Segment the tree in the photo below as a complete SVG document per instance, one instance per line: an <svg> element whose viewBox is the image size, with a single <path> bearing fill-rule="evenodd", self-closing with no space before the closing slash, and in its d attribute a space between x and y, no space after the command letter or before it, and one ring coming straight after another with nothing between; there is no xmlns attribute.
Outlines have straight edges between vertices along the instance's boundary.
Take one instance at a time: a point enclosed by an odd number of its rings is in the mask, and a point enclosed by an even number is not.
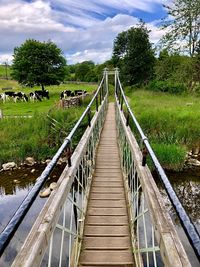
<svg viewBox="0 0 200 267"><path fill-rule="evenodd" d="M171 49L185 50L189 53L192 58L193 56L200 37L200 0L172 0L171 5L163 5L167 10L169 17L165 21L163 28L167 30L167 32L162 40L163 45Z"/></svg>
<svg viewBox="0 0 200 267"><path fill-rule="evenodd" d="M83 62L78 64L75 71L75 76L76 80L83 81L87 81L87 78L86 78L88 74L95 66L95 64L91 61L85 61Z"/></svg>
<svg viewBox="0 0 200 267"><path fill-rule="evenodd" d="M29 86L40 85L44 91L44 85L52 85L59 84L63 81L65 77L66 65L66 61L63 55L61 50L51 41L45 42L41 42L34 40L30 39L20 46L14 49L14 58L12 68L12 77L22 84Z"/></svg>
<svg viewBox="0 0 200 267"><path fill-rule="evenodd" d="M156 80L161 81L168 81L173 83L177 83L184 84L187 88L192 89L193 81L193 59L188 56L175 53L169 54L167 50L165 49L161 51L155 65L155 76Z"/></svg>
<svg viewBox="0 0 200 267"><path fill-rule="evenodd" d="M133 27L128 30L123 32L119 34L114 41L113 54L113 61L114 65L120 68L120 72L125 83L130 84L128 85L147 83L151 78L153 74L153 69L155 60L154 53L151 45L149 41L149 33L147 29L144 24L145 23L140 23L137 27Z"/></svg>

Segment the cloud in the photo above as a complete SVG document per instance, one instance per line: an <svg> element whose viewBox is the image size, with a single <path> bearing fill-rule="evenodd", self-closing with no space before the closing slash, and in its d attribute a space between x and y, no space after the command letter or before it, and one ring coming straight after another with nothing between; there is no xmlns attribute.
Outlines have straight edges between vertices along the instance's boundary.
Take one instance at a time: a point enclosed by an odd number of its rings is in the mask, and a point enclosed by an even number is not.
<svg viewBox="0 0 200 267"><path fill-rule="evenodd" d="M0 34L1 38L0 47L0 63L6 59L10 60L14 47L19 46L27 39L31 38L43 41L51 40L57 44L64 52L69 63L76 63L77 61L90 60L100 63L110 58L112 51L113 41L119 32L126 30L137 23L138 19L131 15L132 10L137 9L153 12L153 4L159 3L164 0L136 0L138 1L126 0L121 1L115 0L92 0L94 1L86 0L42 0L29 1L21 0L0 0ZM148 25L152 31L151 35L152 41L159 39L162 33L157 31L157 27L153 23Z"/></svg>

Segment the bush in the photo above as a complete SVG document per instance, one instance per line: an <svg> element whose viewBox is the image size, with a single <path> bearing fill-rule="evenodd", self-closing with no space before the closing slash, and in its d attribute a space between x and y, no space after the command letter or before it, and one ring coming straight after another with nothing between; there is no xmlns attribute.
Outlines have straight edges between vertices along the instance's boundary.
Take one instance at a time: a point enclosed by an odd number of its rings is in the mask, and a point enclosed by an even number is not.
<svg viewBox="0 0 200 267"><path fill-rule="evenodd" d="M184 84L178 83L173 83L169 81L164 81L152 80L147 87L148 90L151 90L157 92L165 92L173 94L181 94L185 92L186 92L186 88Z"/></svg>

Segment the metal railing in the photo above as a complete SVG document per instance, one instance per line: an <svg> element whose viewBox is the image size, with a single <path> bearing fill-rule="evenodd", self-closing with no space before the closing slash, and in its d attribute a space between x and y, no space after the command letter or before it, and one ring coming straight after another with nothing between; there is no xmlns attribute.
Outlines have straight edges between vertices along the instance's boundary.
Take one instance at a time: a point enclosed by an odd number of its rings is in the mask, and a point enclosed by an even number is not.
<svg viewBox="0 0 200 267"><path fill-rule="evenodd" d="M68 165L63 175L70 176L67 182L66 201L62 198L65 196L59 193L60 197L63 199L59 203L62 207L61 211L59 206L55 212L60 214L62 214L62 223L54 222L50 223L51 227L50 232L53 232L54 227L61 230L62 234L61 243L61 249L59 263L60 267L63 251L64 233L70 233L69 243L69 247L68 251L70 251L72 247L72 236L76 236L76 246L77 246L81 229L80 224L84 218L85 210L86 206L84 202L87 200L88 187L94 164L94 160L95 148L99 138L100 132L103 122L107 104L108 87L107 76L107 72L105 69L103 77L98 88L91 101L74 127L48 165L37 180L35 184L11 219L10 221L0 235L0 256L2 255L20 224L30 208L41 189L52 172L63 152L67 152L68 158ZM80 142L72 156L71 149L72 140L80 126L86 116L88 120L88 127ZM48 266L55 266L51 265L52 247L52 243L53 235L51 238L49 255L50 255ZM66 214L66 208L71 204L71 211L74 210L74 213L71 212L70 219ZM54 200L52 203L52 197L50 197L45 205L44 210L48 203L54 204ZM60 187L55 191L63 190ZM26 248L27 242L22 248ZM45 249L43 245L42 249L43 253ZM40 251L37 255L41 256ZM92 110L95 105L95 111ZM94 115L92 119L92 111ZM48 245L48 240L45 244ZM37 219L40 220L41 216ZM36 264L37 260L33 263ZM77 156L77 150L79 151ZM78 251L76 247L75 251ZM69 256L69 262L71 253ZM60 204L62 201L63 205ZM22 266L20 265L14 265L17 266Z"/></svg>
<svg viewBox="0 0 200 267"><path fill-rule="evenodd" d="M138 168L145 168L147 154L149 155L160 178L163 183L169 198L179 218L185 232L198 259L200 260L200 238L199 233L182 206L167 177L164 171L154 153L149 143L147 138L144 134L131 109L126 98L120 82L118 70L116 70L115 77L115 91L117 103L118 119L118 127L120 144L121 150L122 164L126 178L128 179L128 185L130 204L134 208L131 212L132 219L136 224L136 229L143 227L144 234L143 239L145 242L144 247L140 248L140 236L138 236L141 231L136 231L137 235L133 245L139 248L134 252L139 255L145 251L147 266L149 261L149 251L153 253L154 264L156 265L155 257L156 253L159 249L155 242L156 242L154 236L155 221L152 222L152 231L146 231L147 225L144 218L148 216L152 217L151 213L159 212L151 210L149 216L148 214L149 198L148 200L147 194L144 199L145 186L148 187L148 180L151 179L150 171L147 177L146 184L142 184L144 174L140 176L139 173ZM129 126L131 122L136 129L142 144L143 148L139 147L135 139ZM154 245L154 246L148 244L147 233L152 232L150 239ZM137 153L141 158L136 155L132 150L133 140L134 140ZM141 166L139 167L135 165L135 157ZM140 262L140 256L136 259ZM170 266L177 266L174 263ZM154 192L156 196L159 192ZM140 218L143 222L138 222ZM135 229L132 229L132 233L134 233ZM131 142L129 138L131 138Z"/></svg>

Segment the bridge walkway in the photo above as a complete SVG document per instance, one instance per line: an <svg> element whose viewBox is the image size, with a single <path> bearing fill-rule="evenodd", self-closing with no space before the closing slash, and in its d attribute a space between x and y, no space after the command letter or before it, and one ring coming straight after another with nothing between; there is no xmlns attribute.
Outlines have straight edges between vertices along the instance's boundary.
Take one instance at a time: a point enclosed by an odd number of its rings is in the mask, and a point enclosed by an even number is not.
<svg viewBox="0 0 200 267"><path fill-rule="evenodd" d="M105 122L97 151L96 166L90 193L85 224L82 248L80 256L79 266L133 266L133 257L130 234L129 224L124 186L121 170L117 139L116 123L115 118L115 110L114 103L109 103L108 110Z"/></svg>

